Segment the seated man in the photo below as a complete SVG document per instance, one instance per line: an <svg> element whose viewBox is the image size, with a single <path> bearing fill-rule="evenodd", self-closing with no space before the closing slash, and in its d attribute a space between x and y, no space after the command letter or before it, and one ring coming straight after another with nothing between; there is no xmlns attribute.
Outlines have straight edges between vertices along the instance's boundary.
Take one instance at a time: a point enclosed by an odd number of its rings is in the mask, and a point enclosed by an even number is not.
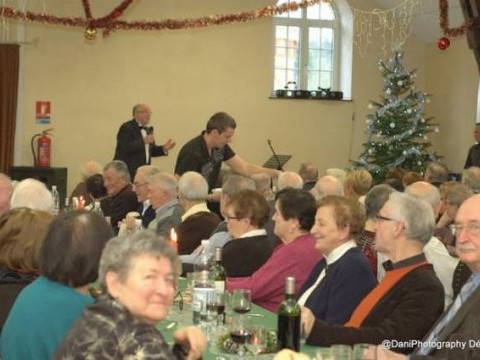
<svg viewBox="0 0 480 360"><path fill-rule="evenodd" d="M138 205L136 194L133 192L128 169L125 163L119 160L115 160L105 165L103 174L105 187L107 191L108 196L101 201L101 207L103 212L106 217L110 217L110 223L115 234L117 234L119 230L119 223L130 211L137 211L139 204Z"/></svg>
<svg viewBox="0 0 480 360"><path fill-rule="evenodd" d="M429 241L434 229L434 218L432 209L429 205L408 195L396 192L391 194L388 200L377 215L376 249L385 254L392 260L385 264L387 275L360 303L354 311L349 321L344 325L331 325L315 318L310 310L304 308L302 312L302 324L308 337L307 344L326 346L341 344L351 345L359 343L378 344L385 340L396 340L400 341L421 340L443 311L444 301L444 293L443 288L432 267L426 260L423 250L424 245ZM412 349L405 347L403 351L408 352Z"/></svg>
<svg viewBox="0 0 480 360"><path fill-rule="evenodd" d="M141 217L142 225L145 228L147 228L149 224L155 217L155 211L151 205L148 196L149 191L148 186L146 179L150 176L161 172L158 167L151 165L143 165L138 168L136 172L133 184L133 191L135 192L138 201L140 205L138 211Z"/></svg>
<svg viewBox="0 0 480 360"><path fill-rule="evenodd" d="M185 212L182 216L182 221L176 228L178 240L178 255L191 254L200 244L202 239L206 239L210 237L213 231L220 222L220 218L209 210L207 206L206 201L208 194L208 184L204 177L198 173L190 171L183 174L178 181L178 195L179 201Z"/></svg>
<svg viewBox="0 0 480 360"><path fill-rule="evenodd" d="M455 220L455 226L457 237L456 250L460 260L466 264L472 272L472 276L462 288L460 293L450 308L446 310L435 325L422 341L422 346L418 346L408 358L414 360L438 358L455 360L462 359L468 360L480 358L480 347L478 343L479 334L478 327L480 320L480 214L478 210L480 206L480 195L474 195L466 200L460 207ZM407 356L399 355L380 346L374 349L378 360L389 359L407 360ZM447 343L455 346L445 346Z"/></svg>

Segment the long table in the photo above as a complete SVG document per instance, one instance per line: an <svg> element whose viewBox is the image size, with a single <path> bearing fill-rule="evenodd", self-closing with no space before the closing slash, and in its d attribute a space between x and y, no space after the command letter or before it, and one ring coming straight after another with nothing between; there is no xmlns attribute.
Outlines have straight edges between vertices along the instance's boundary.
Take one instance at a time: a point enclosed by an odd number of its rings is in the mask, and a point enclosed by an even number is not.
<svg viewBox="0 0 480 360"><path fill-rule="evenodd" d="M179 309L178 298L177 301L172 307L169 316L157 325L157 328L161 331L168 343L173 343L173 333L180 327L192 325L193 321L192 309L188 301L185 302L182 310ZM254 304L252 304L252 308L248 315L247 315L253 325L261 325L267 329L277 331L277 315L265 309ZM234 355L221 353L216 348L216 343L215 339L210 339L207 350L204 354L203 359L210 360L210 359L221 360L236 358ZM301 352L313 357L314 357L319 348L307 345L302 345ZM259 360L265 360L273 358L273 354L268 354L264 355L259 355ZM185 280L181 278L179 286L182 290L185 289Z"/></svg>

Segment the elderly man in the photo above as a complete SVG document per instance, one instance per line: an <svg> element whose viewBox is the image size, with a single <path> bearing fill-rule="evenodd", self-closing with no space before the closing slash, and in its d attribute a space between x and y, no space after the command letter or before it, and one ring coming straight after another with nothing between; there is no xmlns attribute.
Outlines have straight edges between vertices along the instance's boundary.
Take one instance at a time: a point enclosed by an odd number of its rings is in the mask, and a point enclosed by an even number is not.
<svg viewBox="0 0 480 360"><path fill-rule="evenodd" d="M13 186L10 177L2 173L0 173L0 216L7 212L10 208L10 201L13 190Z"/></svg>
<svg viewBox="0 0 480 360"><path fill-rule="evenodd" d="M480 166L480 123L476 123L474 129L474 136L475 144L471 146L468 152L464 167L466 169L473 166Z"/></svg>
<svg viewBox="0 0 480 360"><path fill-rule="evenodd" d="M440 162L433 162L427 165L424 177L424 180L432 184L437 187L448 180L448 175L449 171L446 165Z"/></svg>
<svg viewBox="0 0 480 360"><path fill-rule="evenodd" d="M102 174L102 167L97 161L90 160L83 164L81 168L81 181L76 185L69 198L71 204L73 204L73 196L78 198L82 197L84 201L84 206L90 205L94 200L91 196L87 189L86 184L86 180L90 177L97 174Z"/></svg>
<svg viewBox="0 0 480 360"><path fill-rule="evenodd" d="M278 177L277 182L277 190L278 192L288 187L296 189L302 189L303 187L303 180L300 175L294 172L290 171L286 171L281 173Z"/></svg>
<svg viewBox="0 0 480 360"><path fill-rule="evenodd" d="M460 207L455 220L455 227L457 236L456 249L460 260L466 264L473 273L450 308L446 310L423 340L422 346L418 347L408 358L414 360L438 358L455 360L460 359L480 359L480 353L478 325L480 321L480 211L480 195L474 195L466 200ZM407 360L406 356L394 353L381 346L371 351L376 352L378 360L388 359L397 360Z"/></svg>
<svg viewBox="0 0 480 360"><path fill-rule="evenodd" d="M298 173L302 178L303 182L303 189L309 191L314 187L318 179L319 174L318 173L318 166L312 163L302 163Z"/></svg>
<svg viewBox="0 0 480 360"><path fill-rule="evenodd" d="M114 156L114 160L121 160L127 164L131 178L133 178L138 167L142 165L146 165L151 163L151 157L163 156L168 155L168 151L175 146L175 142L170 139L161 146L156 145L153 133L153 127L147 127L150 121L151 111L147 105L143 104L138 104L134 106L132 111L133 119L122 124L117 134L117 142Z"/></svg>
<svg viewBox="0 0 480 360"><path fill-rule="evenodd" d="M318 200L328 195L335 195L344 196L344 186L339 179L331 175L327 175L320 178L315 185L310 191L314 197Z"/></svg>
<svg viewBox="0 0 480 360"><path fill-rule="evenodd" d="M332 325L314 318L312 313L307 309L302 310L302 322L308 335L307 344L326 346L334 344L343 344L352 345L358 343L380 344L387 339L391 341L406 341L420 340L426 334L443 310L444 297L443 288L434 271L432 265L427 262L422 250L431 237L434 227L434 218L432 209L428 204L405 194L394 192L377 215L376 241L375 246L378 251L383 253L392 260L385 264L387 275L359 304L346 324L342 326ZM401 350L408 352L412 349L407 347Z"/></svg>
<svg viewBox="0 0 480 360"><path fill-rule="evenodd" d="M138 168L136 172L133 184L133 191L135 192L138 201L140 205L138 211L141 216L142 226L145 228L147 228L149 224L155 217L155 209L151 206L150 201L148 198L149 191L148 187L147 178L153 175L160 173L161 171L158 167L151 165L143 165Z"/></svg>
<svg viewBox="0 0 480 360"><path fill-rule="evenodd" d="M218 112L211 116L206 125L206 130L199 135L188 142L182 147L178 155L175 167L175 175L180 176L189 171L194 171L200 173L207 181L209 189L217 187L218 178L222 162L224 162L235 172L242 175L247 176L260 172L266 173L273 177L278 177L279 170L264 168L247 162L237 155L228 144L229 144L235 132L236 126L236 121L228 114L224 112Z"/></svg>
<svg viewBox="0 0 480 360"><path fill-rule="evenodd" d="M178 246L178 255L191 254L200 244L202 239L208 239L221 220L216 214L210 212L207 206L206 201L208 194L208 185L204 177L198 173L190 171L183 174L178 181L178 193L179 201L185 212L182 216L182 223L177 226Z"/></svg>
<svg viewBox="0 0 480 360"><path fill-rule="evenodd" d="M147 177L148 198L152 207L155 211L155 217L149 224L148 229L151 230L164 237L168 237L172 228L174 228L181 223L181 216L183 215L184 211L177 199L177 180L175 176L165 172L159 172L151 175Z"/></svg>
<svg viewBox="0 0 480 360"><path fill-rule="evenodd" d="M474 192L476 193L480 193L480 167L476 166L472 166L472 167L465 169L462 174L462 183L468 187Z"/></svg>
<svg viewBox="0 0 480 360"><path fill-rule="evenodd" d="M118 233L119 229L119 222L130 212L137 211L139 206L136 195L133 191L127 166L123 161L115 160L107 164L103 170L103 175L104 183L108 196L101 200L101 207L103 212L106 217L110 217L111 226L115 233Z"/></svg>
<svg viewBox="0 0 480 360"><path fill-rule="evenodd" d="M27 207L32 209L45 211L53 213L54 202L52 195L44 183L35 179L28 178L21 181L16 185L13 191L10 202L10 208Z"/></svg>

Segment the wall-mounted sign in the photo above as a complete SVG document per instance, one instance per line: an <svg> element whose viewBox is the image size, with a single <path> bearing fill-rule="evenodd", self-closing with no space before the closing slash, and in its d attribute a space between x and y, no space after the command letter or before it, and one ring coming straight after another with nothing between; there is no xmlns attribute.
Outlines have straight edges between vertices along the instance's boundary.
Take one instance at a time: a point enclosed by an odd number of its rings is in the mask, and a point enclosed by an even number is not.
<svg viewBox="0 0 480 360"><path fill-rule="evenodd" d="M51 105L50 101L36 101L35 111L36 115L35 119L37 124L50 124L51 116Z"/></svg>

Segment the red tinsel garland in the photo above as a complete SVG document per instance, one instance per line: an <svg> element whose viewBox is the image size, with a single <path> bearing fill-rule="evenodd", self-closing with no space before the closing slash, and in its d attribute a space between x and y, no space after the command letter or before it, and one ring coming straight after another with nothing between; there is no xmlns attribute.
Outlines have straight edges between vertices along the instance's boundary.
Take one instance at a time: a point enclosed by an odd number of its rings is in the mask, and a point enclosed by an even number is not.
<svg viewBox="0 0 480 360"><path fill-rule="evenodd" d="M89 0L82 0L82 3L86 18L73 17L75 18L60 17L53 15L35 13L28 11L23 12L10 7L0 7L0 17L3 17L16 20L21 20L58 25L89 28L90 29L103 29L103 35L108 36L112 31L119 30L173 30L191 28L198 28L216 25L221 25L239 22L253 21L254 20L304 8L317 4L324 0L302 0L298 2L286 3L279 6L275 5L267 6L259 9L231 14L204 16L206 17L191 19L168 19L160 21L123 21L117 20L134 0L124 0L107 15L99 18L93 18L91 11Z"/></svg>
<svg viewBox="0 0 480 360"><path fill-rule="evenodd" d="M455 37L463 35L473 24L475 22L472 20L465 21L464 24L456 28L449 28L448 0L439 0L439 11L440 9L439 22L440 26L443 31L444 35L450 37Z"/></svg>

